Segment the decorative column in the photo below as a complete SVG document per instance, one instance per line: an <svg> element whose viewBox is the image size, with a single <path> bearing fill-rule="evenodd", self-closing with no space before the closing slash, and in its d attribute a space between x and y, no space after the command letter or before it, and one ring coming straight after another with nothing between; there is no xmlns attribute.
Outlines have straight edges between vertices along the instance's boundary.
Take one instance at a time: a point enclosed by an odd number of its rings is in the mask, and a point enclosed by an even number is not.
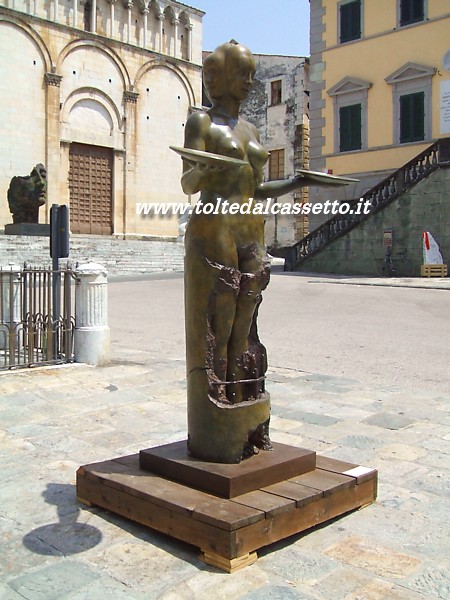
<svg viewBox="0 0 450 600"><path fill-rule="evenodd" d="M192 34L193 26L192 24L188 24L187 26L186 24L187 40L187 59L188 61L192 61Z"/></svg>
<svg viewBox="0 0 450 600"><path fill-rule="evenodd" d="M147 49L147 38L148 20L149 8L146 6L145 7L142 11L143 15L143 47Z"/></svg>
<svg viewBox="0 0 450 600"><path fill-rule="evenodd" d="M162 12L157 15L157 19L159 20L159 53L163 53L163 38L164 22L165 16Z"/></svg>
<svg viewBox="0 0 450 600"><path fill-rule="evenodd" d="M59 8L58 4L58 0L54 0L54 21L57 22L58 22L58 8Z"/></svg>
<svg viewBox="0 0 450 600"><path fill-rule="evenodd" d="M48 216L48 209L51 205L60 203L60 175L61 171L60 164L60 87L62 76L52 73L45 73L44 78L46 86L46 130L47 134L46 141L46 148L45 165L47 172L47 195L46 216Z"/></svg>
<svg viewBox="0 0 450 600"><path fill-rule="evenodd" d="M110 330L108 324L107 293L107 272L103 266L95 263L88 263L77 267L76 274L75 303L76 307L74 341L74 357L75 361L97 366L108 363L110 359Z"/></svg>
<svg viewBox="0 0 450 600"><path fill-rule="evenodd" d="M110 37L113 38L115 34L115 0L109 0L111 5L110 16Z"/></svg>
<svg viewBox="0 0 450 600"><path fill-rule="evenodd" d="M177 57L178 47L178 29L180 22L179 20L175 18L172 22L172 24L174 27L174 46L173 57L175 58Z"/></svg>
<svg viewBox="0 0 450 600"><path fill-rule="evenodd" d="M10 350L10 355L14 355L14 350L16 345L17 328L21 320L20 286L21 266L12 264L0 268L0 288L1 292L0 303L0 350Z"/></svg>
<svg viewBox="0 0 450 600"><path fill-rule="evenodd" d="M78 0L73 0L73 19L72 24L73 22L73 27L77 27L78 21Z"/></svg>
<svg viewBox="0 0 450 600"><path fill-rule="evenodd" d="M92 33L96 33L96 22L97 4L97 0L92 0L92 4L91 21L91 31Z"/></svg>
<svg viewBox="0 0 450 600"><path fill-rule="evenodd" d="M127 43L130 43L131 37L131 32L132 14L133 2L132 0L128 0L126 3L127 13Z"/></svg>

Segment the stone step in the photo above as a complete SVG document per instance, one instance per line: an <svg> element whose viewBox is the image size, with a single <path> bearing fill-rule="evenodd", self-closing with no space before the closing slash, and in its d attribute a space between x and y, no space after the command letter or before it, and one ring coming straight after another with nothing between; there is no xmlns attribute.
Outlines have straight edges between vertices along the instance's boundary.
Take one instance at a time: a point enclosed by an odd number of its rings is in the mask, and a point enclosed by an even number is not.
<svg viewBox="0 0 450 600"><path fill-rule="evenodd" d="M69 262L74 263L96 262L105 266L109 275L138 274L156 272L164 270L173 271L183 271L184 265L184 245L176 240L168 239L123 239L100 236L90 236L72 235L70 241L70 259L61 259L61 263ZM25 262L33 266L50 266L49 237L0 235L0 267L15 264L21 265Z"/></svg>

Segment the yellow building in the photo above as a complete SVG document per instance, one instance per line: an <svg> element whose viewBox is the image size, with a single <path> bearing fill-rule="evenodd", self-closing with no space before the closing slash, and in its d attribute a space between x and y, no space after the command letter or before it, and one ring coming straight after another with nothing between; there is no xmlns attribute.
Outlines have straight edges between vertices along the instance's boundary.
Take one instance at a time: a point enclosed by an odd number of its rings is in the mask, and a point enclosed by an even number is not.
<svg viewBox="0 0 450 600"><path fill-rule="evenodd" d="M360 182L332 192L333 199L356 199L389 174L417 155L435 140L450 135L450 4L448 0L310 0L311 10L310 123L310 169L355 176ZM330 190L313 188L309 193L313 201L330 200ZM329 217L319 215L310 217L311 230Z"/></svg>

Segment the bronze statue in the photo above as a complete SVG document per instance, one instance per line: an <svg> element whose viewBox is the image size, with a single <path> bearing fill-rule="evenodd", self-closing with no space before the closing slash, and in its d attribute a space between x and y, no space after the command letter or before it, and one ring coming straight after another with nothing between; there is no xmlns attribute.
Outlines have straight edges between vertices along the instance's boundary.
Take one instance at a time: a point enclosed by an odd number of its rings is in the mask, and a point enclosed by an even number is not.
<svg viewBox="0 0 450 600"><path fill-rule="evenodd" d="M47 183L47 175L45 167L41 164L37 164L32 170L29 176L14 176L11 181L7 196L10 211L12 214L14 224L27 223L38 223L38 214L40 206L44 205L46 201Z"/></svg>
<svg viewBox="0 0 450 600"><path fill-rule="evenodd" d="M269 155L260 144L257 128L239 117L240 103L248 97L255 73L255 62L249 50L233 40L218 47L204 62L204 83L213 106L208 110L192 113L186 124L184 149L176 149L183 157L182 188L187 195L201 192L199 203L191 216L186 230L185 293L188 401L188 451L193 457L212 462L235 463L259 451L272 449L269 434L270 399L264 385L267 363L266 352L258 337L256 321L262 292L269 283L269 263L264 242L264 215L233 213L224 209L232 204L243 205L251 198L259 200L281 196L309 184L308 177L303 174L287 180L263 182L263 170Z"/></svg>

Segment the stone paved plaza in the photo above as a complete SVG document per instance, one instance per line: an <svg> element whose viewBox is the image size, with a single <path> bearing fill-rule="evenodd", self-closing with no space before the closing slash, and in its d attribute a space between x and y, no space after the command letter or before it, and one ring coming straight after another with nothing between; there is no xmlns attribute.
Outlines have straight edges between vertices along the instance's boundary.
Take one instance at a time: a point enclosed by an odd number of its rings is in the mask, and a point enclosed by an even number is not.
<svg viewBox="0 0 450 600"><path fill-rule="evenodd" d="M270 367L267 386L272 398L271 432L273 440L315 450L319 454L379 469L379 493L376 503L307 532L261 549L257 563L229 576L199 561L197 549L96 508L88 508L76 502L75 475L78 466L136 452L143 448L186 438L186 411L183 348L168 354L130 347L125 341L113 348L114 361L106 367L95 368L80 364L0 374L0 600L41 600L158 599L165 600L192 599L417 600L450 598L449 507L449 398L439 391L363 382L348 378L315 374L291 368Z"/></svg>

